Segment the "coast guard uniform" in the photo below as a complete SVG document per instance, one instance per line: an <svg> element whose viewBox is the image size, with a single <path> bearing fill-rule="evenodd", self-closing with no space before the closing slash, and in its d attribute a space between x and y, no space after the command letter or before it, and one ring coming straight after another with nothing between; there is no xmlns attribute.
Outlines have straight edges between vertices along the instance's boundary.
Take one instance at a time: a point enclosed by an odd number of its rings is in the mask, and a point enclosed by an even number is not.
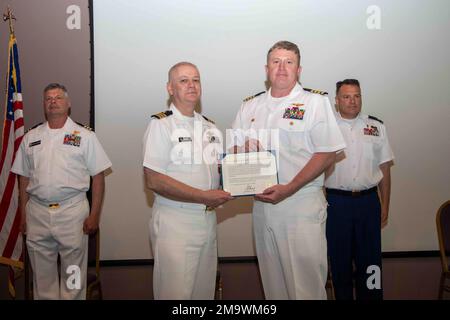
<svg viewBox="0 0 450 320"><path fill-rule="evenodd" d="M253 222L256 250L266 299L326 299L325 287L327 276L327 251L325 234L326 208L327 204L324 197L322 188L324 179L323 174L306 185L293 195L276 204L255 201L253 209ZM244 100L233 124L233 129L244 129L235 131L229 141L228 148L234 144L242 146L248 138L262 138L254 134L260 129L278 129L278 134L269 133L266 143L262 143L264 148L275 150L279 162L278 175L280 184L289 183L303 168L316 152L334 152L344 148L345 144L336 122L328 99L323 92L304 89L297 83L288 96L280 98L273 98L270 92L262 93ZM253 133L250 129L256 129Z"/></svg>
<svg viewBox="0 0 450 320"><path fill-rule="evenodd" d="M155 198L149 228L154 259L154 270L153 279L155 299L214 299L217 263L216 216L214 211L199 203L190 203L172 200L155 193ZM215 161L214 150L222 151L222 138L212 121L195 112L193 117L184 116L172 103L169 110L153 116L144 136L144 156L143 166L191 186L203 190L217 189L219 185L219 177L217 161L208 164L202 156L208 153Z"/></svg>
<svg viewBox="0 0 450 320"><path fill-rule="evenodd" d="M338 112L336 118L347 145L345 151L337 156L335 167L327 177L325 183L329 205L328 212L327 229L328 251L330 258L331 269L335 291L336 299L353 299L353 268L352 261L355 260L356 274L356 295L358 299L377 299L382 298L382 290L376 289L369 290L366 283L368 278L373 272L367 273L367 267L373 265L379 266L381 271L381 209L377 191L377 186L383 177L379 165L394 159L384 124L377 118L360 113L355 119L343 119Z"/></svg>
<svg viewBox="0 0 450 320"><path fill-rule="evenodd" d="M88 235L83 233L83 222L88 216L90 211L86 193L89 189L90 177L95 175L110 167L111 163L98 140L95 133L67 118L66 122L61 129L50 129L47 122L37 126L26 133L18 150L11 172L29 178L29 183L26 191L30 197L25 209L26 214L27 246L33 271L33 293L35 299L85 299L86 293L86 279ZM72 265L79 266L81 273L80 289L67 288L66 281L74 272L67 273L67 268ZM61 259L61 282L58 278L57 257L59 252Z"/></svg>

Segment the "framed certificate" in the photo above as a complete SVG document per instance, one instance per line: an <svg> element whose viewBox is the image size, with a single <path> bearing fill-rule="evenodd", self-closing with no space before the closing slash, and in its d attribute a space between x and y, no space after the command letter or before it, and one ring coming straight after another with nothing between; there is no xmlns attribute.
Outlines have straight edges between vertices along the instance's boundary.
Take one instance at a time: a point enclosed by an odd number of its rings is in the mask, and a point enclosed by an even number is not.
<svg viewBox="0 0 450 320"><path fill-rule="evenodd" d="M228 192L233 196L249 196L261 193L267 188L279 183L278 179L276 158L273 152L269 151L262 151L260 152L239 153L231 154L225 154L221 161L221 177L223 190Z"/></svg>

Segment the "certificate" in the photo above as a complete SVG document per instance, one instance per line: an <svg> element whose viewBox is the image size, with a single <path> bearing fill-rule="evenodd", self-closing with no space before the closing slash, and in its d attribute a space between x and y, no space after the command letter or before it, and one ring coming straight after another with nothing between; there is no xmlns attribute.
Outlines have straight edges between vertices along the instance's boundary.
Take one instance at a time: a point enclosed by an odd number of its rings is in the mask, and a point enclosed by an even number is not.
<svg viewBox="0 0 450 320"><path fill-rule="evenodd" d="M228 192L233 196L247 196L261 193L266 189L278 183L276 156L270 151L263 151L261 152L257 152L228 154L224 155L221 161L221 169L223 190Z"/></svg>

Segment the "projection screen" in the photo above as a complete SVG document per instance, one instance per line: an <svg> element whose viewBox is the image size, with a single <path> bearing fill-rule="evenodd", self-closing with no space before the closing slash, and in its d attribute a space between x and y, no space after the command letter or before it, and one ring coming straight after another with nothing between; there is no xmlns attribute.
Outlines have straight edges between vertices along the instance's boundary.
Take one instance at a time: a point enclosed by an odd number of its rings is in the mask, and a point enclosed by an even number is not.
<svg viewBox="0 0 450 320"><path fill-rule="evenodd" d="M148 222L151 215L153 196L144 186L142 162L142 138L151 115L166 110L168 95L166 91L167 70L178 61L191 61L199 67L203 86L202 113L214 120L223 133L229 127L243 99L265 89L265 60L268 49L278 40L289 40L298 44L301 50L303 71L300 80L304 87L328 91L330 100L334 104L335 83L345 78L358 78L362 85L363 111L385 121L395 157L395 164L392 170L392 191L389 224L382 232L384 252L438 250L434 215L440 204L449 198L450 120L450 3L445 0L424 1L420 0L383 1L347 0L332 1L266 0L187 1L181 0L162 1L150 0L95 0L93 6L96 132L113 163L112 172L106 178L107 185L101 227L103 260L152 259L148 235ZM251 216L252 200L245 198L228 203L218 211L218 241L220 257L255 256L252 234Z"/></svg>

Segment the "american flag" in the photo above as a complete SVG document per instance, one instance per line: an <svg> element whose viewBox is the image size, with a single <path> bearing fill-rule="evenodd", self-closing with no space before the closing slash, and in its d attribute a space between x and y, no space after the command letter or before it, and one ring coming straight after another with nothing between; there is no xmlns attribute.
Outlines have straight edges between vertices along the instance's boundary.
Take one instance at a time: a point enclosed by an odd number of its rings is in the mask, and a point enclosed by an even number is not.
<svg viewBox="0 0 450 320"><path fill-rule="evenodd" d="M2 136L2 143L0 165L0 192L1 196L0 209L0 263L7 264L13 267L23 268L22 247L22 238L19 231L20 219L18 196L18 180L16 175L10 172L17 151L24 135L24 128L23 109L17 45L14 33L11 33L9 39L8 69L5 108L5 113ZM10 282L10 291L13 289Z"/></svg>

